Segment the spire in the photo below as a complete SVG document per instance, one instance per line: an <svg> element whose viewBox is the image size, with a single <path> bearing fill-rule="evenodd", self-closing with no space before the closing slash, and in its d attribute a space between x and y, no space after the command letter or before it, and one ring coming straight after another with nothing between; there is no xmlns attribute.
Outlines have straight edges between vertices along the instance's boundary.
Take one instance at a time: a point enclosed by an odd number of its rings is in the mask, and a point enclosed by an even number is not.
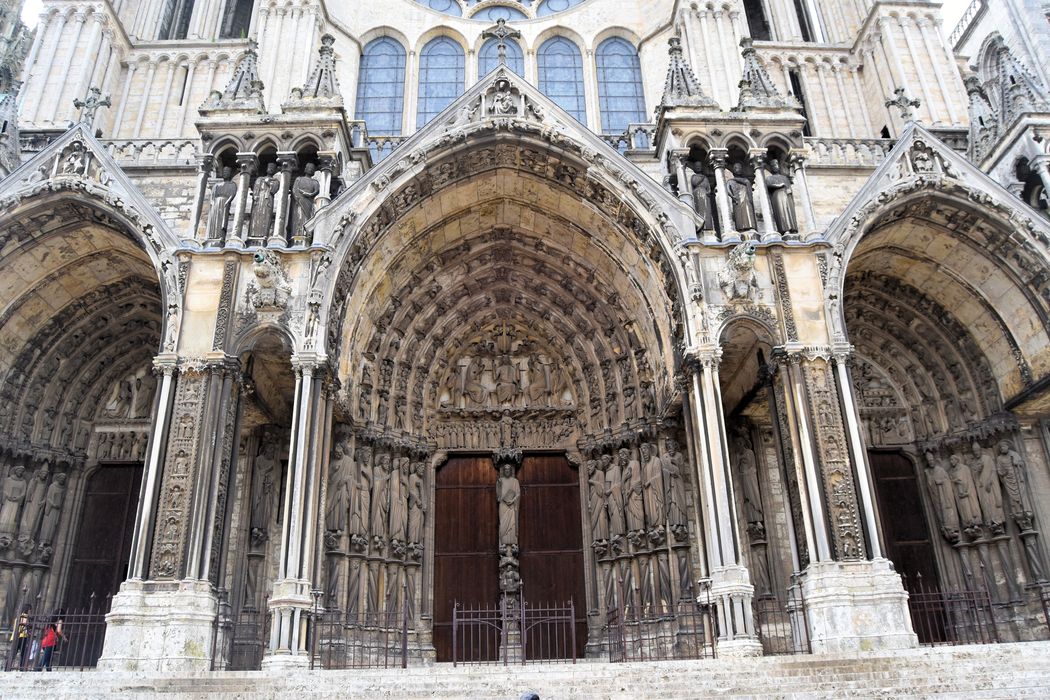
<svg viewBox="0 0 1050 700"><path fill-rule="evenodd" d="M302 99L324 99L328 100L337 99L341 102L342 100L335 68L336 61L333 48L335 39L331 34L326 33L322 36L318 59L302 90Z"/></svg>
<svg viewBox="0 0 1050 700"><path fill-rule="evenodd" d="M1001 124L1004 128L1012 123L1024 113L1050 111L1050 105L1043 96L1044 89L1030 72L1013 54L1002 39L998 37L997 58L998 69L996 77L998 84Z"/></svg>
<svg viewBox="0 0 1050 700"><path fill-rule="evenodd" d="M998 138L999 129L998 118L978 75L970 71L965 77L964 82L969 100L970 134L969 142L970 158L974 163L979 163L982 157L992 149Z"/></svg>
<svg viewBox="0 0 1050 700"><path fill-rule="evenodd" d="M795 98L782 96L758 57L751 38L745 37L741 41L743 63L742 78L739 84L740 94L736 111L750 111L755 109L796 110L801 106Z"/></svg>
<svg viewBox="0 0 1050 700"><path fill-rule="evenodd" d="M693 106L718 108L717 102L703 93L701 86L692 69L684 56L680 38L676 36L668 40L670 61L663 94L660 105L661 109L679 106Z"/></svg>
<svg viewBox="0 0 1050 700"><path fill-rule="evenodd" d="M247 48L236 66L228 83L222 92L214 91L207 101L200 109L202 113L214 111L243 111L259 113L266 112L263 100L263 84L258 74L257 59L257 43L249 38Z"/></svg>

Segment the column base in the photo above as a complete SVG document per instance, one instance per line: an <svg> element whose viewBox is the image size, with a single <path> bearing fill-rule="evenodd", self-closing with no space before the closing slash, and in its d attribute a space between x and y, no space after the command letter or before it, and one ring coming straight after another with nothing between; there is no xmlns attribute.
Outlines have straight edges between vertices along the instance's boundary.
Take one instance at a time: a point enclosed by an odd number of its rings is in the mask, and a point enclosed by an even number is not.
<svg viewBox="0 0 1050 700"><path fill-rule="evenodd" d="M913 630L908 605L908 597L901 580L888 559L877 559L871 561L811 563L801 577L812 650L817 653L859 652L914 648L919 644Z"/></svg>
<svg viewBox="0 0 1050 700"><path fill-rule="evenodd" d="M269 650L263 659L262 666L264 670L299 669L308 667L310 655L307 634L307 616L315 605L310 581L297 579L282 579L274 582L269 604L271 619Z"/></svg>
<svg viewBox="0 0 1050 700"><path fill-rule="evenodd" d="M763 649L761 641L756 638L739 638L730 640L719 640L715 648L715 653L718 658L735 658L758 657L763 655Z"/></svg>
<svg viewBox="0 0 1050 700"><path fill-rule="evenodd" d="M696 600L702 604L708 602L715 603L718 623L717 655L722 656L762 656L762 647L754 628L753 607L754 586L750 583L748 568L741 566L728 566L712 569L711 573L709 594L702 593ZM704 599L709 595L710 601Z"/></svg>
<svg viewBox="0 0 1050 700"><path fill-rule="evenodd" d="M161 582L130 580L124 582L112 600L111 611L106 617L106 629L103 652L98 662L98 669L106 671L138 671L168 673L198 673L210 670L214 651L215 623L218 607L217 595L208 581L187 580L176 582Z"/></svg>

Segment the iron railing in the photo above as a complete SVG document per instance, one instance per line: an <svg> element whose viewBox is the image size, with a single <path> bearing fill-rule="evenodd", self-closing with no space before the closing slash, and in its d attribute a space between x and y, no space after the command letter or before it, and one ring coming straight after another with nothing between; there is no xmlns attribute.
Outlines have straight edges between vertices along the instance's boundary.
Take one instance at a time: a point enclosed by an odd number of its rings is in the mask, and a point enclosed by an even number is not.
<svg viewBox="0 0 1050 700"><path fill-rule="evenodd" d="M246 609L231 617L228 625L226 659L226 670L237 671L245 671L260 670L269 639L270 617L266 603L259 609Z"/></svg>
<svg viewBox="0 0 1050 700"><path fill-rule="evenodd" d="M577 663L575 606L572 598L564 605L533 605L520 596L516 599L504 595L498 607L465 607L457 602L453 609L452 632L453 664L526 664L532 662L554 663L558 662Z"/></svg>
<svg viewBox="0 0 1050 700"><path fill-rule="evenodd" d="M753 604L754 622L765 656L808 654L812 652L806 603L801 586L796 583L787 589L785 603L777 598L766 598L756 599Z"/></svg>
<svg viewBox="0 0 1050 700"><path fill-rule="evenodd" d="M410 636L416 632L409 625L409 612L406 604L400 611L355 613L351 614L338 611L314 614L311 627L310 667L329 670L375 668L406 668L408 664Z"/></svg>
<svg viewBox="0 0 1050 700"><path fill-rule="evenodd" d="M1000 637L990 596L988 591L978 589L945 591L924 581L922 575L904 578L904 585L909 594L908 604L914 630L918 637L920 644L929 646L1000 643Z"/></svg>
<svg viewBox="0 0 1050 700"><path fill-rule="evenodd" d="M47 613L34 613L40 608L32 608L24 623L21 616L15 620L15 627L5 663L5 670L37 670L43 668L47 659L42 643L48 628L53 623L61 632L50 658L49 667L66 671L81 671L95 667L102 652L106 628L105 617L109 610L112 596L102 598L91 595L88 608L67 610L59 608Z"/></svg>
<svg viewBox="0 0 1050 700"><path fill-rule="evenodd" d="M666 606L653 605L643 610L640 606L613 609L607 612L606 639L610 662L691 660L716 657L715 640L717 636L712 607L691 601L683 601L677 604Z"/></svg>

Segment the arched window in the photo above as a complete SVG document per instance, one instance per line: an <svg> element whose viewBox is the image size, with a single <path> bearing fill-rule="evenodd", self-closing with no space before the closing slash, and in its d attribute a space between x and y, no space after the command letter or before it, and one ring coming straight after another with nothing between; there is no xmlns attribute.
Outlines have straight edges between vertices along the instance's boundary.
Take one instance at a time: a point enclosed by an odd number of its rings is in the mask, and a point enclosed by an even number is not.
<svg viewBox="0 0 1050 700"><path fill-rule="evenodd" d="M754 40L769 40L772 38L769 24L765 12L762 0L744 0L743 4L750 35Z"/></svg>
<svg viewBox="0 0 1050 700"><path fill-rule="evenodd" d="M571 41L563 37L555 37L543 43L538 52L539 87L550 98L572 116L582 123L586 123L586 111L582 63L582 56L578 47Z"/></svg>
<svg viewBox="0 0 1050 700"><path fill-rule="evenodd" d="M365 121L368 131L373 134L398 135L402 133L402 117L404 106L404 87L406 56L405 48L394 39L384 37L371 41L365 48L361 59L356 108L356 118Z"/></svg>
<svg viewBox="0 0 1050 700"><path fill-rule="evenodd" d="M471 19L495 22L501 19L508 21L512 21L528 19L527 15L519 10L513 8L502 6L498 6L484 9L471 16Z"/></svg>
<svg viewBox="0 0 1050 700"><path fill-rule="evenodd" d="M454 0L423 0L423 3L432 9L447 14L457 16L462 16L462 10L458 3Z"/></svg>
<svg viewBox="0 0 1050 700"><path fill-rule="evenodd" d="M427 43L420 52L419 83L419 93L417 113L417 128L421 128L445 108L462 93L465 79L464 69L465 59L462 47L448 37L438 37Z"/></svg>
<svg viewBox="0 0 1050 700"><path fill-rule="evenodd" d="M626 131L630 123L645 122L645 106L639 58L633 45L621 38L615 37L606 40L599 45L596 55L599 100L603 133L618 134Z"/></svg>
<svg viewBox="0 0 1050 700"><path fill-rule="evenodd" d="M164 40L185 39L194 7L194 0L164 0L161 11L158 35L158 39Z"/></svg>
<svg viewBox="0 0 1050 700"><path fill-rule="evenodd" d="M498 64L498 40L494 38L488 40L479 51L479 75L484 76L496 68ZM524 77L524 60L522 50L518 44L510 40L506 40L506 63L509 69L520 76Z"/></svg>
<svg viewBox="0 0 1050 700"><path fill-rule="evenodd" d="M255 0L228 0L220 29L220 38L246 38L250 25Z"/></svg>
<svg viewBox="0 0 1050 700"><path fill-rule="evenodd" d="M548 16L564 10L569 9L579 4L583 0L544 0L542 4L538 6L537 16Z"/></svg>

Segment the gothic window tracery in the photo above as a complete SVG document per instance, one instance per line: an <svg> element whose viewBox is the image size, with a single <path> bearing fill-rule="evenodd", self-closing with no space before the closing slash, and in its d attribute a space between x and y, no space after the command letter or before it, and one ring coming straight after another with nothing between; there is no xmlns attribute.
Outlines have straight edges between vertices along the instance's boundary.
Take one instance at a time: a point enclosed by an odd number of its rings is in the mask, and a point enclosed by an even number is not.
<svg viewBox="0 0 1050 700"><path fill-rule="evenodd" d="M578 47L567 38L560 36L549 39L538 50L539 87L550 98L572 116L582 123L586 123L586 113L582 61L582 56Z"/></svg>
<svg viewBox="0 0 1050 700"><path fill-rule="evenodd" d="M479 75L484 76L496 68L498 64L498 47L499 43L497 39L493 38L484 43L479 53ZM505 40L506 52L506 63L509 69L519 76L524 77L524 58L520 46L512 40Z"/></svg>
<svg viewBox="0 0 1050 700"><path fill-rule="evenodd" d="M406 54L404 47L391 37L383 37L374 40L366 46L362 57L358 85L356 117L365 121L370 134L399 135L402 131L402 118L404 107L404 89Z"/></svg>
<svg viewBox="0 0 1050 700"><path fill-rule="evenodd" d="M462 93L464 85L464 68L465 62L463 48L448 37L438 37L427 43L420 53L419 82L419 100L417 110L417 129L424 126Z"/></svg>
<svg viewBox="0 0 1050 700"><path fill-rule="evenodd" d="M639 59L635 47L622 38L614 37L604 41L599 45L596 55L599 100L603 133L623 133L631 123L645 122L645 104Z"/></svg>

